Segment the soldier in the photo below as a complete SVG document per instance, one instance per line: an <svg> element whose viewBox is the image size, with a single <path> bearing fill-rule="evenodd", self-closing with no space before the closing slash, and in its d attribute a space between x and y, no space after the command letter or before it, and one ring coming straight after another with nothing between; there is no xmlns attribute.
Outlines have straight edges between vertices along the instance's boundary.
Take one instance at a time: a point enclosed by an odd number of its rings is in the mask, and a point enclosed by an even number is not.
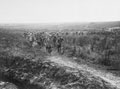
<svg viewBox="0 0 120 89"><path fill-rule="evenodd" d="M59 39L58 37L57 44L57 49L58 53L61 53L61 48L63 40L63 38L61 36Z"/></svg>
<svg viewBox="0 0 120 89"><path fill-rule="evenodd" d="M46 44L46 49L49 54L51 55L52 49L52 47L49 43L47 46Z"/></svg>
<svg viewBox="0 0 120 89"><path fill-rule="evenodd" d="M34 39L33 35L29 35L29 41L31 46L32 46L34 41L35 41L35 37Z"/></svg>
<svg viewBox="0 0 120 89"><path fill-rule="evenodd" d="M24 32L23 36L26 40L28 34L26 32L25 34Z"/></svg>
<svg viewBox="0 0 120 89"><path fill-rule="evenodd" d="M56 47L56 44L57 38L54 34L52 41L53 39L53 46Z"/></svg>

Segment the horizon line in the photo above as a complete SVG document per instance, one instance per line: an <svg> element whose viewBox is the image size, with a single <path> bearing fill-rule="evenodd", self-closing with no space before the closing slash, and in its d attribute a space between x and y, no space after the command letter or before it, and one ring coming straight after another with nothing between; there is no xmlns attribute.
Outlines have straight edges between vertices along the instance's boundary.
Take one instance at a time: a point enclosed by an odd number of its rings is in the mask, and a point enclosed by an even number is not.
<svg viewBox="0 0 120 89"><path fill-rule="evenodd" d="M0 24L64 24L77 23L97 23L101 22L99 23L110 22L120 22L120 20L116 20L114 21L88 21L74 22L22 22L24 23L20 22L13 22L15 23L3 22L4 23L0 22Z"/></svg>

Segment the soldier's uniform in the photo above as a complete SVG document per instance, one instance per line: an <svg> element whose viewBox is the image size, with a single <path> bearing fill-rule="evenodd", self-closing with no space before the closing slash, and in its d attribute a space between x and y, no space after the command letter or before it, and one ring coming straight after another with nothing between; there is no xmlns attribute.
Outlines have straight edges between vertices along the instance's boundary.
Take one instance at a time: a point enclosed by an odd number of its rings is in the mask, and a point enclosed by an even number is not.
<svg viewBox="0 0 120 89"><path fill-rule="evenodd" d="M61 36L59 39L58 37L57 43L57 47L58 53L61 53L61 48L63 40L63 38Z"/></svg>

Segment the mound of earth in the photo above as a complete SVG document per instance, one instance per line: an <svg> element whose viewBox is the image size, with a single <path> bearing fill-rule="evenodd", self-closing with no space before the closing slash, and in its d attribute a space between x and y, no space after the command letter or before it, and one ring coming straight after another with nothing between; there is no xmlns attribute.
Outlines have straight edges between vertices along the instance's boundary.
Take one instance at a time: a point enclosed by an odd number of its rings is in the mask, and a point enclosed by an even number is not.
<svg viewBox="0 0 120 89"><path fill-rule="evenodd" d="M1 71L11 82L16 83L12 81L18 81L22 84L24 84L25 88L20 88L23 89L117 89L109 84L109 83L98 77L93 76L88 72L87 72L73 68L62 66L58 66L58 64L53 62L51 62L48 60L41 60L35 61L31 59L26 59L18 57L14 57L11 59L11 63L10 61L9 66L3 65L2 64ZM37 88L35 87L30 88L30 84L31 85L37 86Z"/></svg>
<svg viewBox="0 0 120 89"><path fill-rule="evenodd" d="M0 89L18 89L18 87L12 83L0 81Z"/></svg>

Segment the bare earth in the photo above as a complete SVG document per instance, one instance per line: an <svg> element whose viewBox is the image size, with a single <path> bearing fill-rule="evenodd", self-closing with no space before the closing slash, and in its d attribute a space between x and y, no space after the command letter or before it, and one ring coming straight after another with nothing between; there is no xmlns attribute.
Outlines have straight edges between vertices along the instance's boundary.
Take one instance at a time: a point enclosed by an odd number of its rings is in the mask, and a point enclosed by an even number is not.
<svg viewBox="0 0 120 89"><path fill-rule="evenodd" d="M66 67L73 68L77 70L79 70L83 71L83 72L88 74L88 76L93 76L98 77L102 79L111 84L111 86L114 86L118 88L119 89L120 89L120 77L117 77L110 73L106 72L102 70L97 70L94 68L90 67L87 65L83 64L79 64L64 56L48 56L47 60L48 60L57 64L58 64L58 66Z"/></svg>

